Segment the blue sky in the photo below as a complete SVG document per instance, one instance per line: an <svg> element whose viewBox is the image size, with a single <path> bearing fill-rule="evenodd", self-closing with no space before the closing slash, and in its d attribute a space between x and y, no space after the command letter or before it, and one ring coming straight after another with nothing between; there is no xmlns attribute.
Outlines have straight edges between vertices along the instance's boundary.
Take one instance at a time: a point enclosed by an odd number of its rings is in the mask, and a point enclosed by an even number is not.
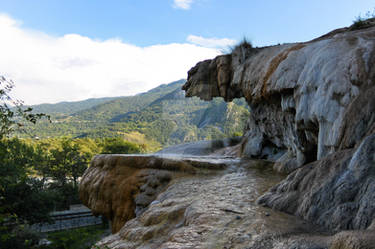
<svg viewBox="0 0 375 249"><path fill-rule="evenodd" d="M7 39L0 39L0 53L5 56L0 57L0 73L16 81L15 95L30 104L68 100L79 100L84 98L134 94L152 88L159 84L186 77L186 71L200 60L214 57L246 36L255 46L261 46L287 42L306 41L338 28L350 25L357 16L374 10L375 1L365 0L312 0L308 1L294 0L120 0L0 0L0 29Z"/></svg>
<svg viewBox="0 0 375 249"><path fill-rule="evenodd" d="M147 46L156 44L181 43L186 41L187 36L192 34L205 37L229 38L238 40L245 36L249 38L259 46L285 42L304 41L315 37L336 28L350 25L355 17L360 14L364 14L375 7L375 1L365 0L240 0L192 0L189 9L176 8L174 0L46 0L1 0L0 12L6 13L18 20L23 21L23 27L42 31L52 35L61 35L75 33L97 39L107 39L117 37L127 42L141 46Z"/></svg>

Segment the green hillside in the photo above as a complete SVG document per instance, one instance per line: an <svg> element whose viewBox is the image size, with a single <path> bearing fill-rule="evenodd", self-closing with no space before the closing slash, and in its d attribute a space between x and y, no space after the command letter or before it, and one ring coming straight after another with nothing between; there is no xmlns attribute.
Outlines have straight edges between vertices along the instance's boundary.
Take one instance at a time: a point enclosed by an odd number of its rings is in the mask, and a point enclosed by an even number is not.
<svg viewBox="0 0 375 249"><path fill-rule="evenodd" d="M226 103L220 98L207 102L195 98L185 98L184 93L180 88L186 80L180 80L172 83L161 85L147 92L133 96L104 100L100 103L84 108L89 102L82 101L80 106L76 101L70 107L67 101L65 109L58 105L54 108L50 104L48 114L52 114L52 124L46 121L33 125L27 125L24 133L17 133L21 137L37 137L42 138L68 136L74 138L81 138L88 137L92 138L115 137L123 137L130 141L145 145L151 151L166 146L186 142L222 138L230 136L241 135L246 120L249 114L246 102L242 98L230 103ZM76 112L68 111L76 108ZM37 110L41 110L38 106Z"/></svg>
<svg viewBox="0 0 375 249"><path fill-rule="evenodd" d="M178 88L180 88L184 84L185 80L178 80L180 81L173 82L169 84L164 84L157 87L147 92L132 96L123 97L94 106L85 110L78 111L72 115L81 119L81 118L86 120L107 121L115 117L115 116L130 112L135 112L140 110L154 101L160 98Z"/></svg>
<svg viewBox="0 0 375 249"><path fill-rule="evenodd" d="M93 98L81 101L69 102L61 102L54 104L44 104L36 105L32 106L33 110L33 112L38 113L47 113L50 115L63 115L67 115L96 106L106 102L120 98L121 97L107 97L103 98Z"/></svg>

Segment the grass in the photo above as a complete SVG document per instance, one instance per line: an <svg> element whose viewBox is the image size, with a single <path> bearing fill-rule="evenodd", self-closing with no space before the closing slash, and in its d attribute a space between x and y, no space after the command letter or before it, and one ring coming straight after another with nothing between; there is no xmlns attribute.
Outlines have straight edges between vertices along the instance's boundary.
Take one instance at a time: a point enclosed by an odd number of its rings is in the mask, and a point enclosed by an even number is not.
<svg viewBox="0 0 375 249"><path fill-rule="evenodd" d="M373 12L369 11L366 13L364 17L363 17L360 15L357 16L353 22L353 23L350 28L352 29L350 30L356 30L369 27L371 24L370 19L371 19L375 18L375 10L374 8Z"/></svg>
<svg viewBox="0 0 375 249"><path fill-rule="evenodd" d="M239 59L239 62L242 63L253 54L256 53L257 49L253 47L251 42L245 37L244 37L241 42L234 46L235 47L230 48L230 52L233 54L237 54Z"/></svg>
<svg viewBox="0 0 375 249"><path fill-rule="evenodd" d="M108 228L106 228L101 225L92 226L74 229L55 232L48 233L47 239L53 243L47 246L39 247L42 249L89 249L98 241L104 236L108 234Z"/></svg>
<svg viewBox="0 0 375 249"><path fill-rule="evenodd" d="M352 26L351 24L351 29L354 30L356 30L364 28L367 26L367 22L366 21L367 19L360 16L358 16L353 22Z"/></svg>
<svg viewBox="0 0 375 249"><path fill-rule="evenodd" d="M243 38L243 39L236 45L232 47L230 47L230 52L232 53L241 49L252 49L253 47L251 42L248 38L244 37Z"/></svg>

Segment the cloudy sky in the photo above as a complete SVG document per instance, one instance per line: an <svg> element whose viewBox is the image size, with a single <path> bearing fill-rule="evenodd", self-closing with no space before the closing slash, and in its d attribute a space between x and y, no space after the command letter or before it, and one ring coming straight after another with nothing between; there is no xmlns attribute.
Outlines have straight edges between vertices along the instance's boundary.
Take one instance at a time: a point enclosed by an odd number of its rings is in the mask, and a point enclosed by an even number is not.
<svg viewBox="0 0 375 249"><path fill-rule="evenodd" d="M337 28L350 25L356 17L374 9L375 3L369 0L316 0L312 1L290 0L159 0L32 0L0 0L0 74L14 81L16 85L12 95L28 104L50 103L81 100L94 97L119 96L131 95L148 90L162 83L166 83L186 77L187 71L199 61L215 57L232 46L245 37L258 46L289 42L309 40Z"/></svg>

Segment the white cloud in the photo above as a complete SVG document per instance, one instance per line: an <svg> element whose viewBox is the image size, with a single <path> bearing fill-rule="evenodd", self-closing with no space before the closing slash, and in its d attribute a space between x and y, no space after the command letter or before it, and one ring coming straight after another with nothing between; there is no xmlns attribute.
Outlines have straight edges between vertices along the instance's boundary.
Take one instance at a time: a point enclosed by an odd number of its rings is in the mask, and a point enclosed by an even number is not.
<svg viewBox="0 0 375 249"><path fill-rule="evenodd" d="M227 48L227 47L235 45L237 43L236 40L225 38L220 39L218 38L205 38L200 36L190 35L187 37L187 41L200 46L208 48Z"/></svg>
<svg viewBox="0 0 375 249"><path fill-rule="evenodd" d="M52 36L39 32L27 30L21 27L20 23L5 15L0 15L0 28L1 32L0 47L0 74L14 81L16 85L12 93L16 98L24 100L26 104L33 104L46 102L51 103L61 101L72 101L95 97L132 95L152 88L162 83L167 83L187 77L187 71L199 61L214 57L221 53L217 49L201 47L193 44L171 44L140 47L125 43L117 39L101 41L96 40L76 34L68 34L60 37Z"/></svg>
<svg viewBox="0 0 375 249"><path fill-rule="evenodd" d="M190 9L191 5L193 1L194 0L174 0L174 7L177 8L186 9L184 10Z"/></svg>

